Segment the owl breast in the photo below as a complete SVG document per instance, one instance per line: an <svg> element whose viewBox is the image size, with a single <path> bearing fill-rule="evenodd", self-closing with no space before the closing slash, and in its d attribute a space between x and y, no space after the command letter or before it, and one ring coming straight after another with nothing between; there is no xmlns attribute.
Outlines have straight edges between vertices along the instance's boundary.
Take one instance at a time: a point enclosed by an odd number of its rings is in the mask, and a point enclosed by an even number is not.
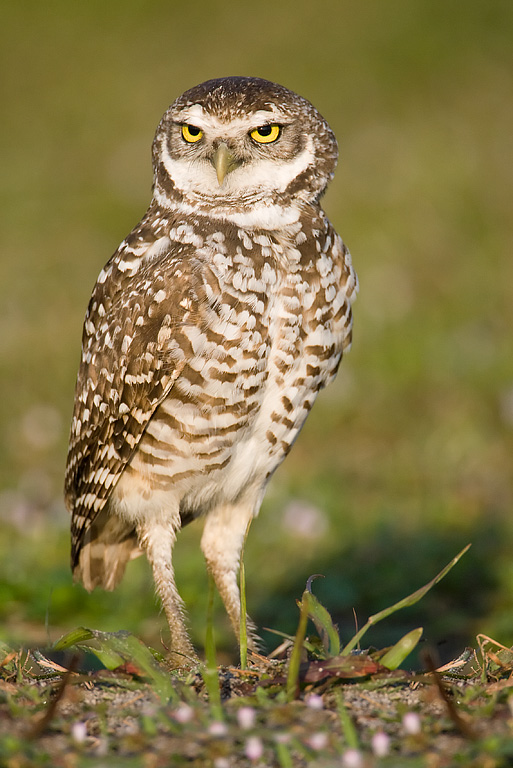
<svg viewBox="0 0 513 768"><path fill-rule="evenodd" d="M182 347L186 346L183 368L166 399L156 409L133 457L113 492L111 503L125 519L137 517L139 508L151 497L153 503L173 506L178 498L183 523L219 504L254 498L257 510L269 478L289 451L310 410L319 390L334 376L350 334L349 274L345 268L346 251L338 236L326 232L327 222L322 223L324 237L316 240L316 249L299 225L282 236L242 232L227 238L219 234L196 251L201 262L206 306L202 322L192 321L181 326Z"/></svg>

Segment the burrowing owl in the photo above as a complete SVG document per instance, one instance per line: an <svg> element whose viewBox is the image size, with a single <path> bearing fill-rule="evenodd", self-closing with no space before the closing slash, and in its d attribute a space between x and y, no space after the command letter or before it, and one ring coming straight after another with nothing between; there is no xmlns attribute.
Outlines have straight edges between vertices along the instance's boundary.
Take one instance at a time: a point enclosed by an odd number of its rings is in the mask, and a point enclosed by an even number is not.
<svg viewBox="0 0 513 768"><path fill-rule="evenodd" d="M153 143L154 186L149 210L101 271L86 313L66 476L66 502L72 516L72 568L89 591L98 585L112 590L121 579L128 560L144 551L152 566L155 582L171 630L171 648L176 654L193 655L173 572L172 549L180 527L198 517L206 518L200 546L237 636L240 619L237 574L243 537L250 520L258 513L268 481L292 446L321 388L333 379L351 336L351 301L358 285L348 251L318 204L335 169L338 146L329 125L307 100L272 82L252 77L229 77L206 82L182 94L163 115Z"/></svg>

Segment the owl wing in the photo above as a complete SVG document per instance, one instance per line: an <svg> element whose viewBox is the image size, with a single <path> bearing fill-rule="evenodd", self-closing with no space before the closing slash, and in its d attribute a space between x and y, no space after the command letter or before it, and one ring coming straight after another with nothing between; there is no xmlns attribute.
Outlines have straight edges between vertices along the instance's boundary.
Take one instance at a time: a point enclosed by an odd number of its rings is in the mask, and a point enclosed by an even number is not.
<svg viewBox="0 0 513 768"><path fill-rule="evenodd" d="M72 515L72 563L76 562L84 535L106 503L127 464L133 455L156 408L167 395L184 367L189 344L185 335L185 327L201 323L209 309L205 284L216 284L209 277L207 267L197 257L193 247L173 244L155 259L130 258L121 249L111 260L100 276L93 292L84 323L81 364L78 375L65 479L66 504Z"/></svg>

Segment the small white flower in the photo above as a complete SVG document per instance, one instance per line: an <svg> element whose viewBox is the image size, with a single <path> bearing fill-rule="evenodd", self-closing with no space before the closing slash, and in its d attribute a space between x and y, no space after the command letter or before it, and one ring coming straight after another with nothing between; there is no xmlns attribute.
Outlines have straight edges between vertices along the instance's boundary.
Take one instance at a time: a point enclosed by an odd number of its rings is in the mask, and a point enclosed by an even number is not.
<svg viewBox="0 0 513 768"><path fill-rule="evenodd" d="M360 751L356 749L349 749L342 755L342 762L343 768L362 768L363 764L363 760L362 755Z"/></svg>
<svg viewBox="0 0 513 768"><path fill-rule="evenodd" d="M177 709L173 711L172 715L175 720L180 723L183 724L187 723L191 721L194 715L194 711L192 707L187 704L183 703Z"/></svg>
<svg viewBox="0 0 513 768"><path fill-rule="evenodd" d="M322 710L324 705L323 698L317 694L313 693L305 697L305 704L310 708L317 710Z"/></svg>
<svg viewBox="0 0 513 768"><path fill-rule="evenodd" d="M209 725L208 730L209 734L215 737L221 737L227 734L227 726L223 722L219 721L214 721Z"/></svg>
<svg viewBox="0 0 513 768"><path fill-rule="evenodd" d="M214 760L214 768L230 768L230 762L227 758L223 757L219 757Z"/></svg>
<svg viewBox="0 0 513 768"><path fill-rule="evenodd" d="M157 717L158 713L158 709L154 703L148 702L143 702L141 709L141 713L146 717L153 718Z"/></svg>
<svg viewBox="0 0 513 768"><path fill-rule="evenodd" d="M299 539L319 539L325 534L328 528L328 519L324 512L318 508L304 501L298 499L290 502L285 508L282 518L282 527L293 535Z"/></svg>
<svg viewBox="0 0 513 768"><path fill-rule="evenodd" d="M390 747L390 739L388 735L383 731L378 731L372 735L371 745L373 752L376 757L385 757L389 753Z"/></svg>
<svg viewBox="0 0 513 768"><path fill-rule="evenodd" d="M245 706L238 709L237 714L237 720L240 728L246 730L250 729L254 726L256 718L256 711L251 707Z"/></svg>
<svg viewBox="0 0 513 768"><path fill-rule="evenodd" d="M417 713L413 712L407 712L404 716L402 721L403 727L407 734L412 735L418 735L421 731L421 724L420 719Z"/></svg>
<svg viewBox="0 0 513 768"><path fill-rule="evenodd" d="M71 730L71 734L74 741L78 744L83 744L87 736L87 728L85 722L80 721L72 724Z"/></svg>
<svg viewBox="0 0 513 768"><path fill-rule="evenodd" d="M327 746L328 742L328 735L324 732L316 732L309 737L307 741L308 745L313 749L317 751L323 750Z"/></svg>
<svg viewBox="0 0 513 768"><path fill-rule="evenodd" d="M245 744L245 753L249 760L256 761L260 759L263 755L264 749L262 741L259 737L255 736L250 736L247 740Z"/></svg>

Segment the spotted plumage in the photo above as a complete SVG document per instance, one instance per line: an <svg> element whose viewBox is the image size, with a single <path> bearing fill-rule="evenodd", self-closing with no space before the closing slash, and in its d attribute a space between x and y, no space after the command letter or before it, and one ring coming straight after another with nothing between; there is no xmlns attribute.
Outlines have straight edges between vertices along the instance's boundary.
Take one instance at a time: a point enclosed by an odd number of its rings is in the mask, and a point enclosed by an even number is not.
<svg viewBox="0 0 513 768"><path fill-rule="evenodd" d="M258 78L231 78L209 81L181 95L164 114L153 144L154 184L151 205L140 223L123 242L98 277L86 314L66 475L66 503L72 515L72 568L89 591L97 585L112 590L122 577L127 560L145 551L152 566L156 585L169 623L172 652L188 657L194 654L185 626L181 600L175 586L171 555L179 527L200 516L206 518L201 546L236 633L240 621L237 575L241 546L249 521L257 514L270 477L291 448L320 389L332 380L351 337L351 301L358 287L348 251L320 208L319 200L336 167L337 145L329 126L309 102L280 86Z"/></svg>

